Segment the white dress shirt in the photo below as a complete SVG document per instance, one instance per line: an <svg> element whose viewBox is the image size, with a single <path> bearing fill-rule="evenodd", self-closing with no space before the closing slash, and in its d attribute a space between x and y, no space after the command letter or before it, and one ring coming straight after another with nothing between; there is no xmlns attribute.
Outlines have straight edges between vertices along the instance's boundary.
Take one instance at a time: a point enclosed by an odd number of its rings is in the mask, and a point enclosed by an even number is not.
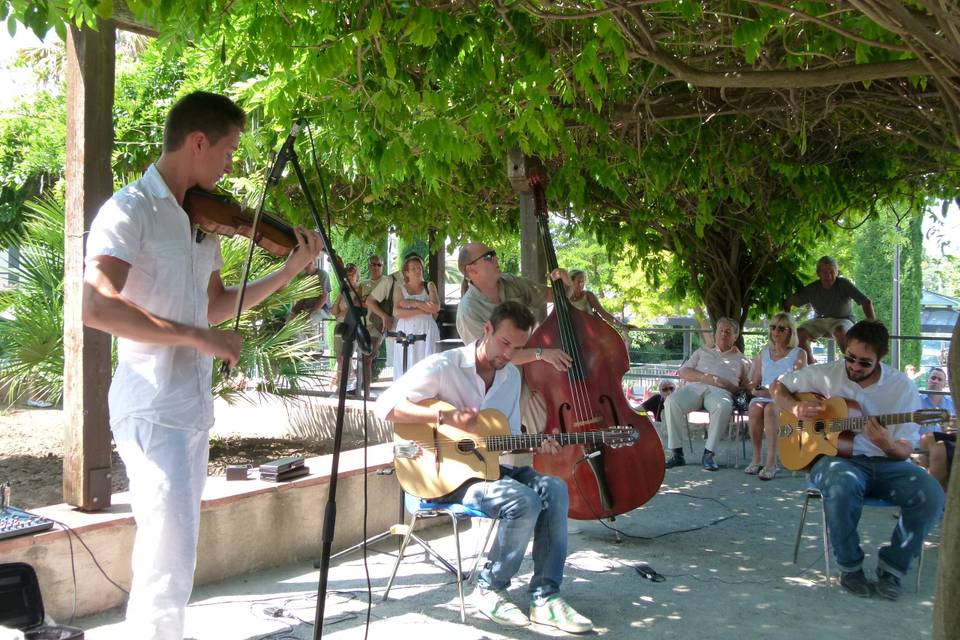
<svg viewBox="0 0 960 640"><path fill-rule="evenodd" d="M497 409L508 419L512 435L520 435L520 373L516 366L509 363L502 369L495 372L494 380L489 390L485 390L485 383L476 371L476 343L471 343L466 346L431 355L417 363L380 395L374 406L374 413L383 420L401 401L406 400L414 403L435 398L448 403L459 409Z"/></svg>
<svg viewBox="0 0 960 640"><path fill-rule="evenodd" d="M786 374L780 381L792 393L811 392L820 394L828 398L837 396L856 401L861 407L863 415L870 416L915 411L921 407L921 400L916 387L906 375L881 363L881 374L878 381L865 388L847 378L844 359L829 363L813 365ZM892 441L905 440L916 449L920 438L918 425L912 422L888 427ZM858 455L887 457L885 453L868 439L865 433L858 433L854 438L853 454Z"/></svg>
<svg viewBox="0 0 960 640"><path fill-rule="evenodd" d="M156 316L190 326L208 328L208 286L212 272L222 268L219 239L216 234L205 235L199 242L184 210L179 205L156 168L151 165L142 178L123 188L104 204L93 221L87 240L86 260L99 256L112 256L130 264L130 270L122 292L125 298ZM189 347L160 345L118 337L118 365L109 391L110 425L128 417L137 417L165 427L192 430L208 429L213 425L212 358Z"/></svg>

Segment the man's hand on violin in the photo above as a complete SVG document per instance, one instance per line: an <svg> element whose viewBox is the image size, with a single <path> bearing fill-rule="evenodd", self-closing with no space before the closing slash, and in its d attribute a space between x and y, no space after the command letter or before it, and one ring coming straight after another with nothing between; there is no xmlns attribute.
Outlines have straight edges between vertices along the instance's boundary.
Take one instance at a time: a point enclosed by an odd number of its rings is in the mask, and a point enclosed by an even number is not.
<svg viewBox="0 0 960 640"><path fill-rule="evenodd" d="M222 360L231 368L235 367L240 357L241 345L241 337L239 333L232 331L225 331L214 329L207 329L201 333L200 342L197 348L200 352Z"/></svg>
<svg viewBox="0 0 960 640"><path fill-rule="evenodd" d="M306 229L301 226L297 226L294 230L299 245L289 255L285 263L284 268L290 271L293 275L306 271L311 263L314 262L323 249L323 243L319 234L315 231Z"/></svg>

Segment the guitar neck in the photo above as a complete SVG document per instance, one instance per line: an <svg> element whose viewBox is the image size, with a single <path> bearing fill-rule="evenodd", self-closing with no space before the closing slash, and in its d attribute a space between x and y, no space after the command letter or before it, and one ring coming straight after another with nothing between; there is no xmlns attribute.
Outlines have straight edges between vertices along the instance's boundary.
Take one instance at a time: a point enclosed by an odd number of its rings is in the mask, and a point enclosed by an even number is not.
<svg viewBox="0 0 960 640"><path fill-rule="evenodd" d="M546 438L552 439L562 446L573 444L594 445L622 442L623 438L606 431L587 431L575 433L503 435L483 437L485 445L488 451L509 451L521 449L538 448Z"/></svg>
<svg viewBox="0 0 960 640"><path fill-rule="evenodd" d="M869 416L853 417L831 420L829 424L829 432L836 432L848 431L857 432L861 432L865 430L867 422L873 417L884 426L912 422L916 421L914 412L904 412L875 416Z"/></svg>

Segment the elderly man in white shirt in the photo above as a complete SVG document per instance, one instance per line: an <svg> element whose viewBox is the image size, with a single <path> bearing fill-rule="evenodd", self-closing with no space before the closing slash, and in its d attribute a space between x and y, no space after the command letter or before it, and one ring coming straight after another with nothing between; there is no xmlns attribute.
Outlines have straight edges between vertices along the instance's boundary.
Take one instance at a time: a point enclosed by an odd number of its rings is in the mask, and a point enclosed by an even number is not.
<svg viewBox="0 0 960 640"><path fill-rule="evenodd" d="M484 567L479 574L472 602L482 614L502 625L525 626L532 622L553 626L571 633L584 633L592 630L592 622L575 611L559 594L567 552L567 523L568 497L566 483L556 477L538 474L530 467L501 465L499 481L470 481L436 501L463 504L500 521L495 542ZM512 434L520 434L520 371L510 362L528 341L535 321L532 313L519 302L507 301L495 307L479 339L460 348L431 355L415 365L378 398L374 411L379 417L393 422L447 424L469 431L477 430L477 413L482 409L497 409L508 419ZM519 570L531 537L533 541L533 573L528 588L531 598L529 617L510 601L507 590L511 580ZM437 398L456 408L438 413L419 403ZM543 454L559 452L559 445L548 437L540 450Z"/></svg>
<svg viewBox="0 0 960 640"><path fill-rule="evenodd" d="M869 597L875 593L884 599L896 600L901 592L900 581L921 549L926 536L939 520L945 501L944 491L937 481L922 468L910 462L909 457L919 441L919 426L914 423L883 426L871 417L864 432L855 435L851 458L823 456L811 468L810 479L821 491L827 526L837 563L841 570L841 585L856 596ZM918 391L906 375L879 362L888 351L889 334L881 322L866 320L856 324L847 332L844 358L836 362L811 366L788 374L772 385L771 393L780 410L805 420L817 419L824 410L823 402L796 398L797 393L811 392L827 398L840 397L856 403L864 416L911 412L921 407ZM889 543L879 550L876 584L867 579L862 568L864 553L859 543L857 529L865 496L879 498L900 506L900 516Z"/></svg>
<svg viewBox="0 0 960 640"><path fill-rule="evenodd" d="M222 262L218 235L204 235L192 225L182 206L187 189L197 186L210 191L231 168L246 114L227 97L196 91L176 102L166 121L162 155L143 177L120 190L98 211L88 236L83 298L83 323L118 337L118 363L109 394L110 422L114 440L129 476L132 510L137 526L132 562L133 578L127 607L125 637L141 640L181 640L185 608L192 589L200 516L200 499L207 475L208 432L213 423L212 364L214 356L233 366L240 356L240 335L208 327L232 317L239 289L225 287L219 275ZM287 284L318 256L322 241L317 233L296 228L298 245L281 269L246 287L244 309L250 308Z"/></svg>
<svg viewBox="0 0 960 640"><path fill-rule="evenodd" d="M703 409L709 413L708 433L702 460L703 469L716 472L718 466L715 460L715 447L722 427L728 424L733 408L734 395L747 385L749 377L749 362L735 345L739 330L737 323L730 318L722 317L716 323L715 347L700 347L678 371L678 377L687 383L667 398L663 412L668 434L668 446L672 451L672 457L666 461L667 469L685 465L682 444L682 429L687 426L687 414L693 411Z"/></svg>

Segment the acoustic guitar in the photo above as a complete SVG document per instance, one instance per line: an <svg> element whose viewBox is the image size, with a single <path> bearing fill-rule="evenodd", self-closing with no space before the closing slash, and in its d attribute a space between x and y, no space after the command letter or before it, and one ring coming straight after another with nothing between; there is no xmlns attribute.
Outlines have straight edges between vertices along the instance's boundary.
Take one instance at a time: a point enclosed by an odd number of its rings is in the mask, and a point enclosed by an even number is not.
<svg viewBox="0 0 960 640"><path fill-rule="evenodd" d="M433 499L449 494L469 480L496 480L500 478L499 456L500 452L539 447L545 439L554 439L561 445L600 445L623 446L635 442L639 435L633 428L617 426L602 430L555 434L511 435L509 422L501 412L491 409L479 411L478 420L478 433L470 432L449 425L429 423L394 423L395 441L394 445L395 467L398 480L405 491L420 498ZM436 411L448 411L456 409L440 400L422 404Z"/></svg>
<svg viewBox="0 0 960 640"><path fill-rule="evenodd" d="M823 402L825 406L823 414L815 419L801 420L789 412L779 412L779 424L778 448L782 466L790 470L808 469L820 456L852 457L853 441L856 434L865 430L867 423L871 416L849 416L848 401L840 396L824 399L812 393L802 393L797 396L799 400L810 400ZM927 424L949 420L949 412L941 409L924 409L915 411L874 416L883 426L907 423Z"/></svg>

